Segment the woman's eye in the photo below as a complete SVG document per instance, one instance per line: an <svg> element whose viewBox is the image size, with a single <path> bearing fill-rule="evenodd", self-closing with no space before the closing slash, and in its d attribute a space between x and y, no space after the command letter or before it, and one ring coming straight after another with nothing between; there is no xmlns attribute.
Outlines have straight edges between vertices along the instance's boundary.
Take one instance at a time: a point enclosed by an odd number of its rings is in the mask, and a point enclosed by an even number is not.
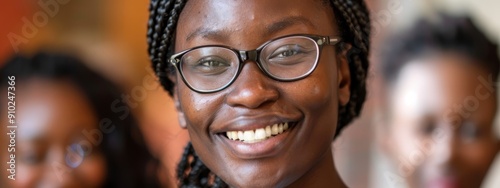
<svg viewBox="0 0 500 188"><path fill-rule="evenodd" d="M478 138L480 134L480 130L479 129L474 123L470 122L464 122L460 128L460 131L462 138L469 139L474 139Z"/></svg>
<svg viewBox="0 0 500 188"><path fill-rule="evenodd" d="M281 58L289 58L293 56L295 56L299 54L303 54L305 53L303 49L300 46L296 45L288 45L280 47L276 50L270 55L270 59Z"/></svg>
<svg viewBox="0 0 500 188"><path fill-rule="evenodd" d="M232 65L222 58L216 57L206 57L199 60L191 66L194 72L208 74L219 74L223 72L229 68Z"/></svg>
<svg viewBox="0 0 500 188"><path fill-rule="evenodd" d="M68 146L66 156L65 155L66 164L70 167L75 168L79 166L80 166L84 159L86 157L90 155L90 149L88 148L85 149L82 145L77 142Z"/></svg>
<svg viewBox="0 0 500 188"><path fill-rule="evenodd" d="M44 161L44 156L40 154L32 153L28 153L24 155L21 155L20 159L21 162L29 165L35 165L39 164Z"/></svg>
<svg viewBox="0 0 500 188"><path fill-rule="evenodd" d="M298 51L292 50L288 50L284 51L280 53L279 53L277 57L287 57L295 55L299 53Z"/></svg>
<svg viewBox="0 0 500 188"><path fill-rule="evenodd" d="M433 121L429 120L424 120L421 125L419 129L420 129L419 131L422 135L427 136L429 136L433 134L437 127L437 126Z"/></svg>
<svg viewBox="0 0 500 188"><path fill-rule="evenodd" d="M219 61L209 60L207 61L203 61L198 64L198 66L209 67L218 67L225 66L226 64Z"/></svg>

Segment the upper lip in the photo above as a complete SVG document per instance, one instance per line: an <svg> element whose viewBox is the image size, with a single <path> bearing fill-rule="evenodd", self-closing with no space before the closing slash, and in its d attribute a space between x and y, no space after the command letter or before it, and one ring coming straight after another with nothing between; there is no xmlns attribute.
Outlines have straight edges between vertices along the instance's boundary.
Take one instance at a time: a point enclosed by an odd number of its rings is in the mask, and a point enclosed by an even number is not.
<svg viewBox="0 0 500 188"><path fill-rule="evenodd" d="M287 122L297 122L301 117L293 117L289 115L288 116L284 115L266 114L262 114L260 115L242 115L228 121L226 121L217 126L212 126L212 132L216 134L223 133L230 131L240 131L253 130L261 128L265 128L267 126Z"/></svg>

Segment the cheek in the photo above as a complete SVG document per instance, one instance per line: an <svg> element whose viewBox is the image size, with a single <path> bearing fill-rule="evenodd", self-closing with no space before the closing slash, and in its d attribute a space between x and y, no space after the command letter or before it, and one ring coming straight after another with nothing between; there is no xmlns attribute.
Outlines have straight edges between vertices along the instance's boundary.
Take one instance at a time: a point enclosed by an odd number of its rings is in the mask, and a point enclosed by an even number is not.
<svg viewBox="0 0 500 188"><path fill-rule="evenodd" d="M498 152L496 145L496 141L493 139L484 139L475 143L464 146L461 150L461 154L463 157L463 162L469 166L470 170L475 172L479 174L480 173L486 173Z"/></svg>
<svg viewBox="0 0 500 188"><path fill-rule="evenodd" d="M394 144L393 154L392 154L394 159L397 163L399 170L403 173L412 173L425 163L426 159L430 154L433 147L433 143L431 138L424 138L420 137L414 133L406 132L397 132L393 135L393 140L388 144L392 143Z"/></svg>
<svg viewBox="0 0 500 188"><path fill-rule="evenodd" d="M81 182L79 183L87 185L91 187L100 187L104 182L106 178L106 174L107 172L105 159L103 155L101 154L97 154L95 155L84 160L86 160L83 164L76 169L78 170L74 172L80 177Z"/></svg>
<svg viewBox="0 0 500 188"><path fill-rule="evenodd" d="M409 163L413 166L418 165L417 163L422 161L413 162L409 159L413 156L411 155L418 156L421 153L427 154L427 150L433 149L431 148L432 136L424 136L420 131L421 122L420 121L421 117L420 116L421 112L416 107L410 108L404 108L409 106L407 105L400 105L405 103L400 100L395 100L389 104L390 106L387 111L389 120L386 122L388 123L387 128L388 136L388 146L390 150L390 153L393 159L399 162L404 161L405 163ZM415 158L419 157L412 157Z"/></svg>
<svg viewBox="0 0 500 188"><path fill-rule="evenodd" d="M406 120L401 121L401 120L395 120L390 126L391 142L394 143L393 147L395 147L395 152L398 157L403 157L408 158L408 154L409 155L418 148L419 145L423 145L425 143L430 139L420 136L417 129L413 127L418 127L418 123Z"/></svg>
<svg viewBox="0 0 500 188"><path fill-rule="evenodd" d="M428 138L420 136L417 131L413 128L411 128L415 126L410 121L406 121L403 123L394 119L390 122L388 126L389 138L386 143L389 151L389 156L398 175L402 177L412 177L409 179L414 179L418 178L421 169L428 157L431 153L433 148L433 142L432 138Z"/></svg>
<svg viewBox="0 0 500 188"><path fill-rule="evenodd" d="M282 93L283 93L284 97L291 98L291 102L297 101L298 106L305 107L309 109L313 109L317 110L327 106L333 105L334 109L338 109L338 94L337 71L334 60L327 60L319 62L318 66L313 73L304 79L297 81L289 83ZM324 112L322 111L315 111L318 112Z"/></svg>
<svg viewBox="0 0 500 188"><path fill-rule="evenodd" d="M203 94L199 94L194 92L184 85L180 85L178 88L179 94L178 96L181 108L184 114L185 118L188 128L190 134L194 134L203 135L208 128L208 126L213 119L218 110L221 108L223 101L222 93L211 94L209 95ZM192 140L195 137L191 136Z"/></svg>
<svg viewBox="0 0 500 188"><path fill-rule="evenodd" d="M338 113L338 91L337 74L334 60L329 62L323 61L318 66L316 70L309 76L302 80L287 83L286 87L282 89L281 96L283 102L288 103L286 106L290 106L297 109L303 113L305 118L305 124L309 127L303 131L298 138L312 141L301 141L304 148L308 148L312 144L319 146L317 149L329 148L334 136L337 123L339 118Z"/></svg>
<svg viewBox="0 0 500 188"><path fill-rule="evenodd" d="M12 187L33 187L37 185L38 181L41 181L42 176L43 172L43 169L41 165L36 166L28 165L22 163L18 163L19 165L16 170L17 170L16 175L16 181L14 182L15 186Z"/></svg>

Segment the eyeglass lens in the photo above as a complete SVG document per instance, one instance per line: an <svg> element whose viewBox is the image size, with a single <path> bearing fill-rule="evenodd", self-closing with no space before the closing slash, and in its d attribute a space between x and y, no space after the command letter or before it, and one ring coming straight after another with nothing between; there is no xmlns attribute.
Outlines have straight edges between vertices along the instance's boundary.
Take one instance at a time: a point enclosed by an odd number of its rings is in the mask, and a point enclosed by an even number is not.
<svg viewBox="0 0 500 188"><path fill-rule="evenodd" d="M197 90L216 90L224 87L235 79L238 73L240 62L239 56L235 51L222 47L217 47L203 47L192 50L183 55L180 68L185 81L192 87ZM293 36L272 41L261 48L258 60L262 69L270 76L279 80L291 80L299 78L311 72L317 62L319 54L319 48L315 41L307 37L299 36Z"/></svg>

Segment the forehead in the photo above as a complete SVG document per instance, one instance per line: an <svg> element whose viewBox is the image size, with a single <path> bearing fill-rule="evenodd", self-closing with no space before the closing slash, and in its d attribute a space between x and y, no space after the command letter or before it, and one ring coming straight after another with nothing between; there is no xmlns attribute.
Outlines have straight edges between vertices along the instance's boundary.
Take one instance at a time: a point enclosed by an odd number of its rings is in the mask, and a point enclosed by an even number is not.
<svg viewBox="0 0 500 188"><path fill-rule="evenodd" d="M332 8L328 5L319 0L209 0L189 0L183 10L182 10L177 27L176 40L176 51L187 49L194 46L212 44L216 43L226 45L230 45L236 48L243 49L249 49L254 48L262 43L275 37L287 34L302 34L334 35L336 30L336 24Z"/></svg>
<svg viewBox="0 0 500 188"><path fill-rule="evenodd" d="M488 75L481 67L474 65L474 62L468 62L471 60L451 54L436 56L411 60L400 72L392 89L392 106L398 108L393 112L411 112L411 115L420 116L432 113L439 116L449 110L454 110L457 105L465 105L464 102L467 98L476 97L479 86L481 94L490 92L478 78L482 77L487 81ZM490 97L480 101L479 109L476 112L484 114L488 114L495 111L496 98L494 93L490 93Z"/></svg>
<svg viewBox="0 0 500 188"><path fill-rule="evenodd" d="M97 124L97 119L92 108L83 94L77 88L70 84L65 82L56 82L41 80L28 81L25 85L20 85L19 92L18 117L17 121L19 126L19 138L24 139L35 139L44 137L56 139L79 133L82 129L93 129Z"/></svg>

